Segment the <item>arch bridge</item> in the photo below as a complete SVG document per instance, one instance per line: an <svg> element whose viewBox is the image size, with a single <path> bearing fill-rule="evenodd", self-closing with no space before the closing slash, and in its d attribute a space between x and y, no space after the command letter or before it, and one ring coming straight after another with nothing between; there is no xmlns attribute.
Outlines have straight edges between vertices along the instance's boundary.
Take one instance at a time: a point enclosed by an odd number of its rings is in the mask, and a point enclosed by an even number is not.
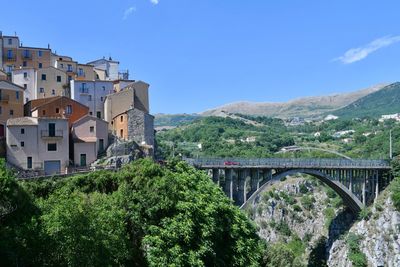
<svg viewBox="0 0 400 267"><path fill-rule="evenodd" d="M391 180L390 170L391 168L389 162L385 160L343 159L310 159L288 158L243 159L233 158L229 159L217 158L199 158L197 159L184 159L190 164L199 169L206 170L211 175L214 182L221 186L226 195L232 199L234 203L242 208L248 205L253 205L259 201L260 195L267 187L276 182L289 175L298 174L307 174L315 177L333 189L343 200L345 204L355 212L359 212L362 208L371 203L377 197L379 193Z"/></svg>

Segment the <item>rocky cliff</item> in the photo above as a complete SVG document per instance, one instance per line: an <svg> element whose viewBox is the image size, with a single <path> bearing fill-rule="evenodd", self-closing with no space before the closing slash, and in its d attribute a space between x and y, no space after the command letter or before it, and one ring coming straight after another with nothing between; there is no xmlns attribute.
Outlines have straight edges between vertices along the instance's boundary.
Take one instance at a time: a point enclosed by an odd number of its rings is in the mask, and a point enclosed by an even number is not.
<svg viewBox="0 0 400 267"><path fill-rule="evenodd" d="M339 239L334 242L329 252L328 266L382 266L395 267L400 266L400 213L395 210L389 191L385 191L380 196L371 210L371 214L367 214L366 219L359 221L352 226L348 234ZM354 240L357 241L354 245Z"/></svg>

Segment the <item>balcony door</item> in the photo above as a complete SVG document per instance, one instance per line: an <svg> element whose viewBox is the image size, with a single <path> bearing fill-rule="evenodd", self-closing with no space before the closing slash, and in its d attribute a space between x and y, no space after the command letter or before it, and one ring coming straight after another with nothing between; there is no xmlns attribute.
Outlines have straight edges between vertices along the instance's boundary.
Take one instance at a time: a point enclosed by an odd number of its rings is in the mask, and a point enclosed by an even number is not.
<svg viewBox="0 0 400 267"><path fill-rule="evenodd" d="M55 137L55 123L49 123L48 125L49 137Z"/></svg>

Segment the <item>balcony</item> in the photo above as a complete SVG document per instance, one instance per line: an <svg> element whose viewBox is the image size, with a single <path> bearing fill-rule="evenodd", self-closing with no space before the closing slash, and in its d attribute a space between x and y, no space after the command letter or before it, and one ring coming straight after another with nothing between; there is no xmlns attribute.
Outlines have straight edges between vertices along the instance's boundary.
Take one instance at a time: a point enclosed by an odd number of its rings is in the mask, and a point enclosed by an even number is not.
<svg viewBox="0 0 400 267"><path fill-rule="evenodd" d="M89 88L85 87L80 87L79 90L80 94L88 94L89 92Z"/></svg>
<svg viewBox="0 0 400 267"><path fill-rule="evenodd" d="M8 95L0 95L0 102L4 103L8 103L10 98L10 96Z"/></svg>
<svg viewBox="0 0 400 267"><path fill-rule="evenodd" d="M52 131L46 130L42 130L41 133L41 137L42 139L51 140L55 140L62 139L63 137L63 130L56 130Z"/></svg>
<svg viewBox="0 0 400 267"><path fill-rule="evenodd" d="M27 54L27 52L23 52L21 55L23 59L32 59L32 53L28 52Z"/></svg>
<svg viewBox="0 0 400 267"><path fill-rule="evenodd" d="M78 78L84 78L86 76L85 73L86 72L78 72L77 75Z"/></svg>
<svg viewBox="0 0 400 267"><path fill-rule="evenodd" d="M12 61L16 61L16 56L14 55L4 55L3 58L4 61L7 62Z"/></svg>

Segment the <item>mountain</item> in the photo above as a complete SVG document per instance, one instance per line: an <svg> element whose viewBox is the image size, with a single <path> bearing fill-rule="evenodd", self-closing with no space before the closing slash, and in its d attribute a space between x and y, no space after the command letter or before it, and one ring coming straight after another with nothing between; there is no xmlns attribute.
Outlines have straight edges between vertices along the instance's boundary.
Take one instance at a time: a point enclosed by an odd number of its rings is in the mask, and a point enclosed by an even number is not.
<svg viewBox="0 0 400 267"><path fill-rule="evenodd" d="M370 117L378 117L385 114L392 114L400 112L400 82L396 82L385 87L377 91L367 95L340 109L333 112L332 114L336 115L343 118L353 118L357 117L360 118L369 116Z"/></svg>
<svg viewBox="0 0 400 267"><path fill-rule="evenodd" d="M155 127L161 127L170 126L174 127L179 125L183 123L186 123L191 122L201 117L197 114L166 114L158 113L160 114L155 114L155 119L154 123Z"/></svg>
<svg viewBox="0 0 400 267"><path fill-rule="evenodd" d="M353 92L326 96L306 97L280 103L258 102L242 102L232 103L203 112L201 115L206 116L219 116L224 113L238 113L252 115L275 117L279 118L302 117L313 117L329 113L347 106L357 100L370 94L378 91L388 85L387 83L385 84L380 84L364 89Z"/></svg>

